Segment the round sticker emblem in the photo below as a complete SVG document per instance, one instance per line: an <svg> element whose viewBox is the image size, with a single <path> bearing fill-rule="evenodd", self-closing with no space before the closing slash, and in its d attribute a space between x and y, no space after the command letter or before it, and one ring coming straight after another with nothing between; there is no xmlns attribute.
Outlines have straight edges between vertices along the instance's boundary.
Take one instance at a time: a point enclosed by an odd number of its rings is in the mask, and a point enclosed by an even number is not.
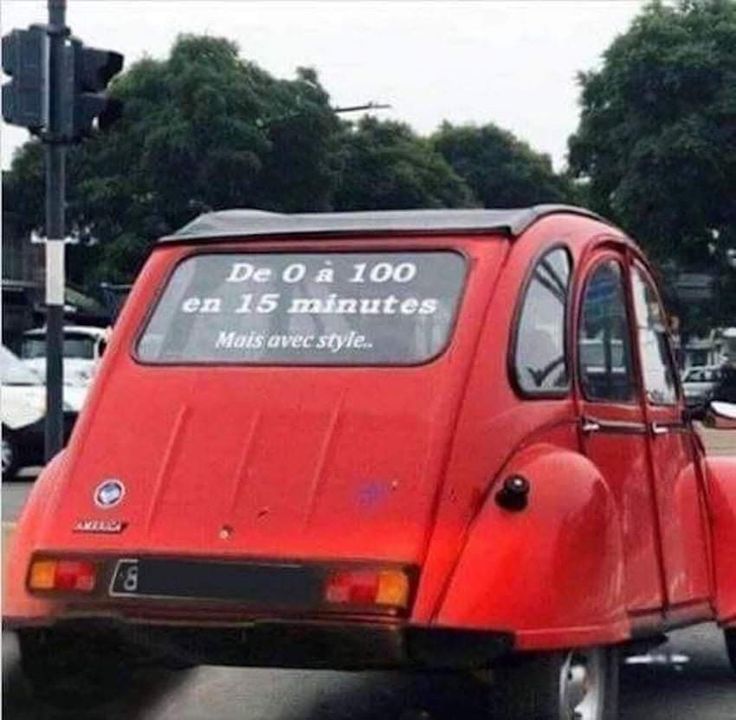
<svg viewBox="0 0 736 720"><path fill-rule="evenodd" d="M116 506L122 499L125 493L125 488L122 482L117 479L109 479L102 482L96 489L94 493L94 501L97 506L103 508L110 508Z"/></svg>

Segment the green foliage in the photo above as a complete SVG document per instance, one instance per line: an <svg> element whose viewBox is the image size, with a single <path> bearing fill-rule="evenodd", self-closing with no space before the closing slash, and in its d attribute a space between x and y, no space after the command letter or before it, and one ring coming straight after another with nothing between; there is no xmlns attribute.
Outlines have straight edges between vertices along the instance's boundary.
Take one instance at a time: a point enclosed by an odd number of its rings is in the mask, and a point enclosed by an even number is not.
<svg viewBox="0 0 736 720"><path fill-rule="evenodd" d="M19 224L25 229L35 227L43 216L45 205L44 164L42 144L36 140L28 142L18 150L14 156L11 171L2 173L3 205L3 214L10 212L14 215L15 224Z"/></svg>
<svg viewBox="0 0 736 720"><path fill-rule="evenodd" d="M592 205L627 228L661 261L668 261L674 274L679 268L720 270L723 288L734 288L724 261L726 248L736 247L736 4L731 0L690 0L674 6L655 3L648 6L626 33L617 38L606 52L602 69L581 74L582 111L579 129L569 142L572 174L590 179L587 188ZM723 319L736 316L736 294L728 292L721 296Z"/></svg>
<svg viewBox="0 0 736 720"><path fill-rule="evenodd" d="M567 179L554 173L549 156L537 153L511 133L492 124L481 126L471 125L453 126L445 121L432 138L433 145L455 171L469 186L482 205L489 208L520 207L542 203L571 202L574 195L573 188Z"/></svg>
<svg viewBox="0 0 736 720"><path fill-rule="evenodd" d="M369 118L355 125L340 122L314 70L299 68L295 80L278 80L252 63L240 59L236 44L222 38L180 35L166 60L141 59L115 80L111 92L124 101L124 117L111 130L69 150L67 164L67 221L70 232L90 241L69 248L69 278L94 293L100 281L123 282L134 278L155 239L171 232L206 210L233 207L252 207L289 212L368 208L436 207L475 204L472 193L427 140L417 136L408 126ZM43 155L39 142L28 142L14 157L10 172L4 174L5 212L13 214L14 225L22 234L43 226L44 211Z"/></svg>
<svg viewBox="0 0 736 720"><path fill-rule="evenodd" d="M300 69L295 80L278 80L251 63L240 60L235 43L212 37L180 36L167 60L141 59L115 81L111 91L125 103L124 117L112 130L70 150L68 154L68 224L73 233L98 239L101 244L70 250L70 276L93 289L100 280L127 281L137 272L153 240L176 229L204 210L243 206L289 211L329 208L335 184L334 159L340 124L314 71ZM43 226L43 163L38 143L32 142L21 148L4 180L6 204L22 215L21 231Z"/></svg>
<svg viewBox="0 0 736 720"><path fill-rule="evenodd" d="M88 148L95 161L107 151L120 154L120 144L126 157L135 160L138 166L136 174L127 173L142 204L151 204L161 213L154 224L173 229L192 217L193 210L260 204L264 208L298 210L327 204L332 188L332 172L327 160L338 122L329 105L329 99L313 72L300 71L295 81L277 80L253 64L240 60L235 44L221 38L181 36L166 62L144 61L136 64L121 79L115 89L125 103L125 120L116 130L116 137L101 139L104 148ZM287 153L292 163L283 163Z"/></svg>
<svg viewBox="0 0 736 720"><path fill-rule="evenodd" d="M335 197L335 209L342 210L427 208L467 206L475 204L471 191L426 139L419 138L406 124L391 121L383 122L373 117L365 117L358 124L345 126L341 147L341 161L340 180Z"/></svg>

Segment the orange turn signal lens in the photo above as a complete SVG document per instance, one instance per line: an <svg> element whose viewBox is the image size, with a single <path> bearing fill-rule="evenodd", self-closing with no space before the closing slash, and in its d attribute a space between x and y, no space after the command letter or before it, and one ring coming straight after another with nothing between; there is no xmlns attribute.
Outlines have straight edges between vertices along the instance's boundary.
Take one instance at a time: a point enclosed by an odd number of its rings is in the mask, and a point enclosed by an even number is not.
<svg viewBox="0 0 736 720"><path fill-rule="evenodd" d="M96 567L94 563L86 560L66 559L43 559L33 561L29 574L28 584L30 590L43 590L47 591L54 590L63 591L90 592L94 589L96 581Z"/></svg>
<svg viewBox="0 0 736 720"><path fill-rule="evenodd" d="M330 573L327 579L324 596L327 603L342 605L367 606L375 605L402 608L407 607L409 598L409 580L405 572L401 570L341 570Z"/></svg>
<svg viewBox="0 0 736 720"><path fill-rule="evenodd" d="M54 582L57 562L54 560L37 560L32 563L29 578L29 588L36 590L50 590L54 589Z"/></svg>
<svg viewBox="0 0 736 720"><path fill-rule="evenodd" d="M405 608L408 604L409 594L409 581L406 573L400 570L384 570L379 573L379 580L378 589L375 602L379 605L386 605Z"/></svg>

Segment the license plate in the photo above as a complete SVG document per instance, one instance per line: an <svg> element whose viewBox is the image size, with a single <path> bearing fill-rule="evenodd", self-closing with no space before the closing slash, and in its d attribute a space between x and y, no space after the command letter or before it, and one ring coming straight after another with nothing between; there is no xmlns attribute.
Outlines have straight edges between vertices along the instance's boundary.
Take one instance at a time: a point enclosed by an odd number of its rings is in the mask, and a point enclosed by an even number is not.
<svg viewBox="0 0 736 720"><path fill-rule="evenodd" d="M302 565L278 564L266 564L149 558L125 558L117 562L109 590L109 595L116 597L180 598L229 601L259 607L288 607L311 608L320 605L322 590L322 576L315 568Z"/></svg>
<svg viewBox="0 0 736 720"><path fill-rule="evenodd" d="M139 586L139 561L136 559L127 559L118 561L110 588L110 595L134 595L138 594Z"/></svg>

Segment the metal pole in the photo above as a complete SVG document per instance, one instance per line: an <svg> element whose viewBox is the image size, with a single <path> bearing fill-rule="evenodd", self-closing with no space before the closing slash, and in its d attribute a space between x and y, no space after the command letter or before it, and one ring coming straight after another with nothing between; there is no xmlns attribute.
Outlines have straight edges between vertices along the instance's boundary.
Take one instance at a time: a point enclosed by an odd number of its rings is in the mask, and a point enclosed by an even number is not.
<svg viewBox="0 0 736 720"><path fill-rule="evenodd" d="M64 49L67 30L65 22L66 0L48 0L49 68L48 84L49 104L48 132L45 139L46 173L46 300L47 333L46 389L47 407L45 434L45 456L47 461L62 449L64 440L63 421L63 319L65 276L64 260L65 244L65 159L66 149L61 135L64 94Z"/></svg>

